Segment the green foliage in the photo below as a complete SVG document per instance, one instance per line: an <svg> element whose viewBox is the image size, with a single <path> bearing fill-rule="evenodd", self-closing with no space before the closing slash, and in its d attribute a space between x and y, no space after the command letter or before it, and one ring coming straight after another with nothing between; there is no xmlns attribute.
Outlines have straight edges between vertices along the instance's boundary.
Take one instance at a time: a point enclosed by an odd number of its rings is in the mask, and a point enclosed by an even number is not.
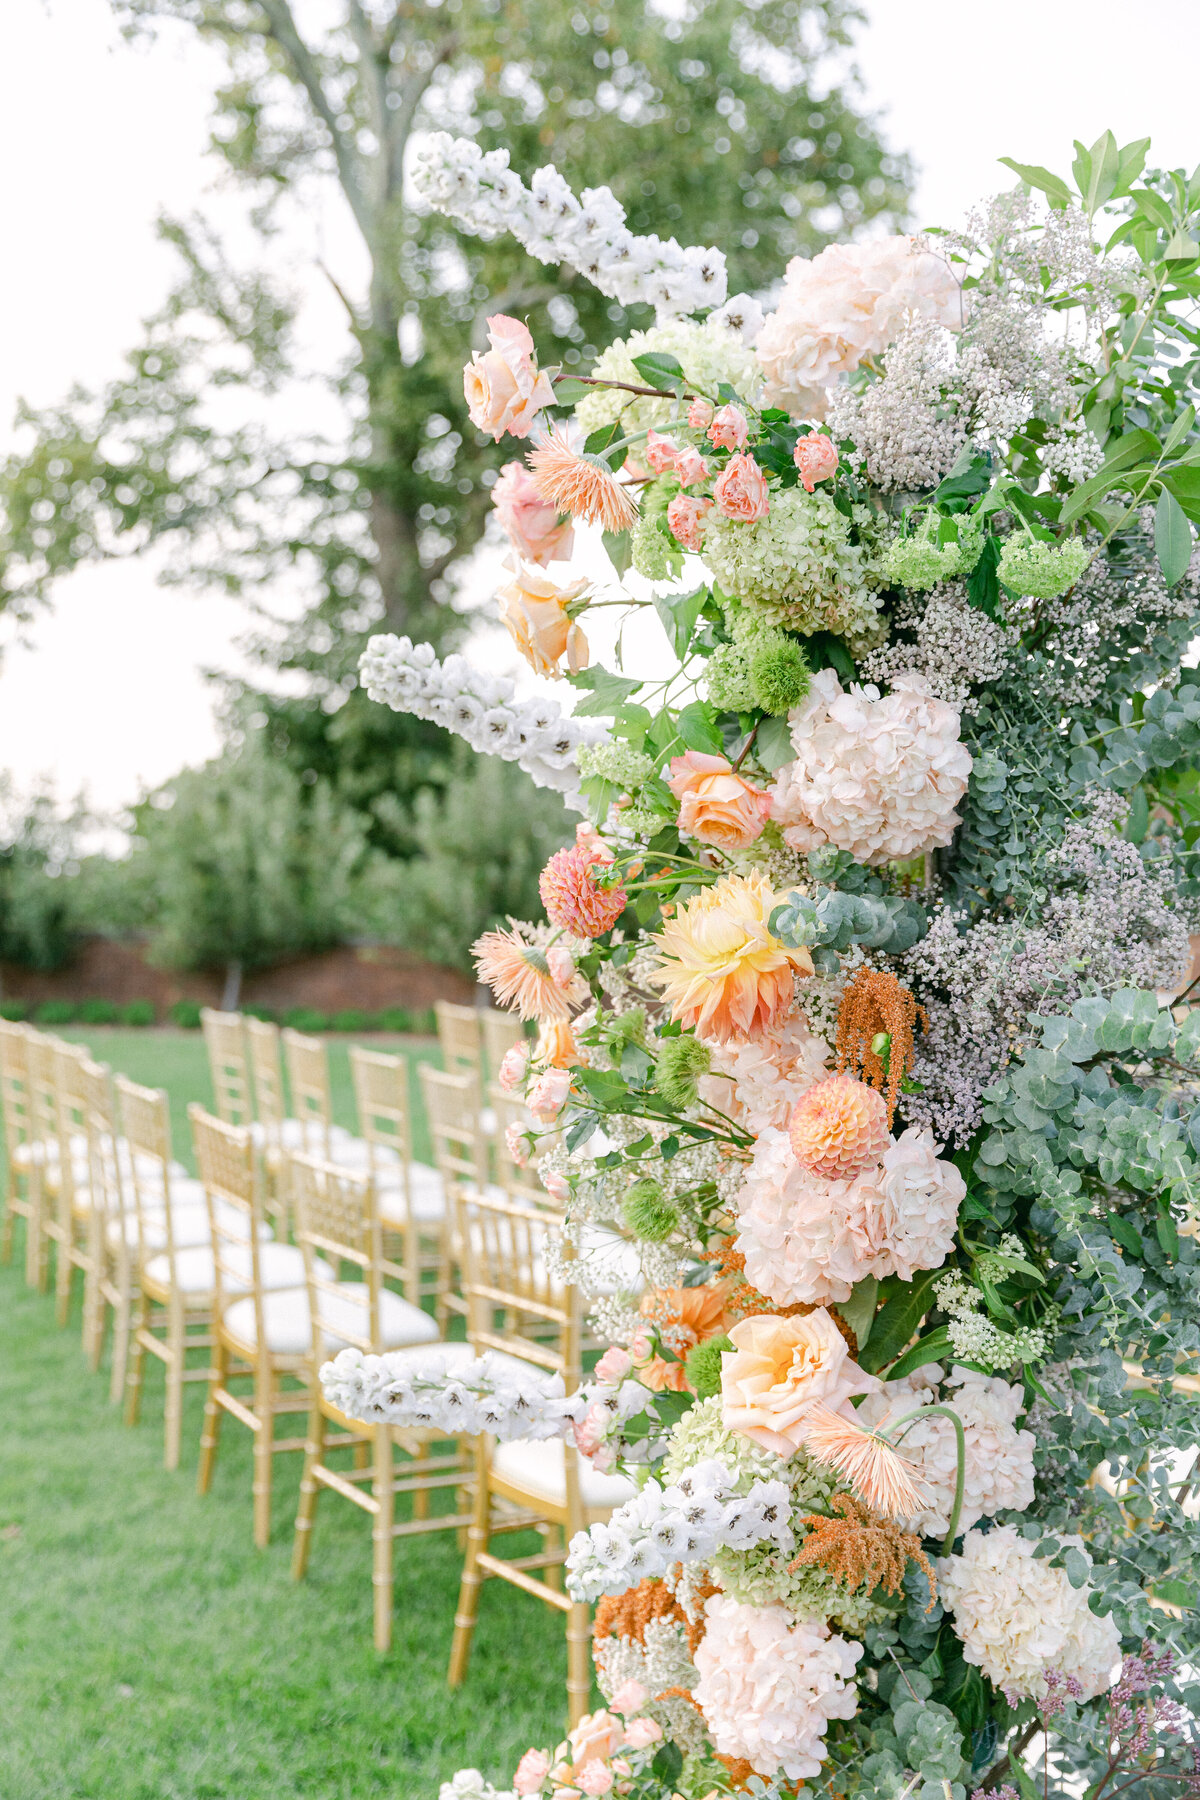
<svg viewBox="0 0 1200 1800"><path fill-rule="evenodd" d="M723 1353L735 1349L731 1339L723 1335L703 1341L693 1346L685 1357L685 1375L688 1387L700 1400L710 1398L721 1391L721 1358Z"/></svg>
<svg viewBox="0 0 1200 1800"><path fill-rule="evenodd" d="M0 959L40 971L52 971L67 962L74 948L75 930L67 873L73 868L80 813L63 819L47 794L37 793L21 807L6 779L0 781L0 807L5 815L0 828Z"/></svg>
<svg viewBox="0 0 1200 1800"><path fill-rule="evenodd" d="M172 1023L181 1029L196 1030L200 1028L202 1007L198 1002L184 1000L174 1003L169 1010L169 1016Z"/></svg>

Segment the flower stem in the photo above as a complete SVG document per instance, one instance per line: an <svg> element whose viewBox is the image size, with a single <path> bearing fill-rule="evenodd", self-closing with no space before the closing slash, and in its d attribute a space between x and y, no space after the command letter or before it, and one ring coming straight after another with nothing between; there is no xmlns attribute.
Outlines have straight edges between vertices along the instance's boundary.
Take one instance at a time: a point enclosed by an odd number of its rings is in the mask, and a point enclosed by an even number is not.
<svg viewBox="0 0 1200 1800"><path fill-rule="evenodd" d="M955 1428L957 1455L957 1467L954 1499L947 1534L943 1542L942 1555L947 1556L951 1553L958 1529L962 1509L965 1484L965 1433L961 1418L953 1408L944 1404L934 1404L920 1407L906 1415L885 1434L890 1442L897 1443L900 1437L920 1418L940 1415L949 1418Z"/></svg>

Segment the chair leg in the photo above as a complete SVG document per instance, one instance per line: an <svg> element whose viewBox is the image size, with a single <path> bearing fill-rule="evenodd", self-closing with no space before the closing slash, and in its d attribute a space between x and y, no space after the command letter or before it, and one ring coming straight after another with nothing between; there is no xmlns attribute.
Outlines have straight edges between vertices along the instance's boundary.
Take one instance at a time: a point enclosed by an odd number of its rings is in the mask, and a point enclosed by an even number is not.
<svg viewBox="0 0 1200 1800"><path fill-rule="evenodd" d="M478 1609L481 1578L478 1566L478 1556L487 1549L490 1533L489 1455L486 1445L481 1438L475 1445L475 1492L456 1613L447 1683L453 1688L461 1685L466 1675Z"/></svg>
<svg viewBox="0 0 1200 1800"><path fill-rule="evenodd" d="M136 1327L132 1334L131 1353L128 1353L128 1373L126 1391L125 1422L128 1427L136 1425L140 1417L145 1356L141 1333L148 1331L150 1322L150 1304L144 1292L139 1291ZM115 1400L119 1394L116 1382L118 1361L116 1336L114 1336L114 1357L111 1396Z"/></svg>
<svg viewBox="0 0 1200 1800"><path fill-rule="evenodd" d="M84 1276L84 1292L82 1330L83 1348L92 1372L98 1372L103 1353L104 1327L104 1307L101 1289L103 1274L103 1249L95 1243L93 1235Z"/></svg>
<svg viewBox="0 0 1200 1800"><path fill-rule="evenodd" d="M207 1388L201 1437L197 1484L199 1493L203 1494L209 1491L218 1448L223 1410L216 1398L217 1390L225 1385L228 1367L228 1352L222 1344L214 1346L213 1368Z"/></svg>
<svg viewBox="0 0 1200 1800"><path fill-rule="evenodd" d="M376 1508L373 1521L373 1552L374 1644L377 1651L384 1652L390 1648L392 1638L393 1588L394 1449L390 1429L380 1425L374 1431L374 1477L372 1487Z"/></svg>
<svg viewBox="0 0 1200 1800"><path fill-rule="evenodd" d="M26 1243L26 1283L43 1294L46 1290L48 1279L47 1242L43 1227L44 1217L44 1196L39 1179L36 1191L31 1184L30 1202L27 1220Z"/></svg>
<svg viewBox="0 0 1200 1800"><path fill-rule="evenodd" d="M180 1461L182 1428L183 1377L186 1358L186 1317L181 1306L173 1304L168 1308L166 1337L167 1357L165 1365L164 1466L169 1471L177 1470Z"/></svg>
<svg viewBox="0 0 1200 1800"><path fill-rule="evenodd" d="M273 1371L260 1365L255 1370L254 1409L259 1423L253 1439L253 1498L254 1542L259 1548L266 1547L270 1542L273 1457L275 1379Z"/></svg>
<svg viewBox="0 0 1200 1800"><path fill-rule="evenodd" d="M130 1359L130 1340L134 1325L134 1305L129 1267L124 1261L118 1261L113 1279L116 1297L112 1302L112 1356L109 1399L111 1404L118 1404L126 1388ZM99 1334L102 1348L106 1321L105 1304L101 1296L100 1303Z"/></svg>
<svg viewBox="0 0 1200 1800"><path fill-rule="evenodd" d="M587 1604L573 1604L567 1615L567 1691L569 1728L573 1729L589 1709L591 1690L591 1609Z"/></svg>
<svg viewBox="0 0 1200 1800"><path fill-rule="evenodd" d="M298 1509L295 1525L291 1573L294 1581L304 1580L308 1564L320 1486L312 1472L321 1461L324 1453L325 1421L320 1405L319 1397L315 1397L309 1411L304 1464L300 1487Z"/></svg>
<svg viewBox="0 0 1200 1800"><path fill-rule="evenodd" d="M61 1328L67 1326L70 1310L73 1266L71 1253L73 1238L73 1223L68 1209L56 1249L55 1304L55 1323Z"/></svg>

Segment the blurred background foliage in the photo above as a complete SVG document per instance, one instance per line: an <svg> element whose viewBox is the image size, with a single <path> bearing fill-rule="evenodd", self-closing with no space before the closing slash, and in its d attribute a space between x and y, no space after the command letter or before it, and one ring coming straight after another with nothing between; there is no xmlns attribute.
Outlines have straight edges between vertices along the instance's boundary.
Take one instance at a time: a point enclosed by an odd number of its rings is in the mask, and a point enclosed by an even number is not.
<svg viewBox="0 0 1200 1800"><path fill-rule="evenodd" d="M172 967L248 967L364 932L464 967L471 937L502 914L530 912L543 856L571 830L560 803L514 769L476 765L437 728L370 703L356 686L356 660L372 630L396 630L450 649L470 628L461 575L485 528L490 485L514 449L480 438L465 416L460 369L494 310L527 317L545 360L585 364L612 338L651 322L648 310L609 304L568 268L545 269L505 237L488 244L411 210L402 175L413 134L444 127L508 149L520 174L552 160L576 188L609 182L634 227L723 247L732 290L768 294L787 260L870 225L894 229L905 214L910 172L863 110L849 53L862 16L843 0L698 0L686 7L507 0L112 0L128 36L181 27L221 47L229 76L215 96L211 154L247 203L236 246L205 218L161 219L159 231L178 256L179 278L109 385L19 413L19 448L0 464L0 606L24 616L51 601L56 580L85 563L155 552L164 581L228 592L244 600L256 680L224 679L222 755L172 781L137 808L127 856L81 859L60 840L45 797L6 829L0 849L0 954L41 968L66 959L75 932L148 929L155 957ZM345 349L332 369L308 366L294 296L276 274L290 219L337 188L365 252L361 293L335 286L346 319ZM282 590L304 603L277 610ZM319 415L323 431L295 427Z"/></svg>

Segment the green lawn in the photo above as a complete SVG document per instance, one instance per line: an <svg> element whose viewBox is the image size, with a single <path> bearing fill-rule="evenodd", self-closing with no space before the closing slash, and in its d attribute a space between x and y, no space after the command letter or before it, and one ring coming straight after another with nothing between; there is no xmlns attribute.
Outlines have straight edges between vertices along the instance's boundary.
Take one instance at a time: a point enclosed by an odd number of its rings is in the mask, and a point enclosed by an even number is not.
<svg viewBox="0 0 1200 1800"><path fill-rule="evenodd" d="M398 1544L394 1646L383 1658L372 1650L369 1520L334 1495L323 1496L307 1583L290 1582L289 1561L299 1457L277 1460L274 1542L262 1553L252 1546L249 1435L227 1419L213 1492L203 1499L193 1489L202 1392L188 1389L184 1466L173 1476L161 1467L161 1376L151 1363L142 1425L127 1431L106 1401L106 1376L91 1376L80 1353L77 1314L66 1332L54 1329L51 1301L24 1288L19 1234L15 1262L0 1278L0 1798L18 1800L436 1800L439 1781L467 1763L507 1780L521 1751L558 1731L565 1708L565 1653L562 1620L500 1582L486 1584L469 1683L455 1695L444 1686L460 1560L453 1533ZM199 1035L98 1030L76 1033L116 1068L170 1089L178 1119L188 1098L210 1098ZM333 1055L340 1117L352 1123L344 1048Z"/></svg>

